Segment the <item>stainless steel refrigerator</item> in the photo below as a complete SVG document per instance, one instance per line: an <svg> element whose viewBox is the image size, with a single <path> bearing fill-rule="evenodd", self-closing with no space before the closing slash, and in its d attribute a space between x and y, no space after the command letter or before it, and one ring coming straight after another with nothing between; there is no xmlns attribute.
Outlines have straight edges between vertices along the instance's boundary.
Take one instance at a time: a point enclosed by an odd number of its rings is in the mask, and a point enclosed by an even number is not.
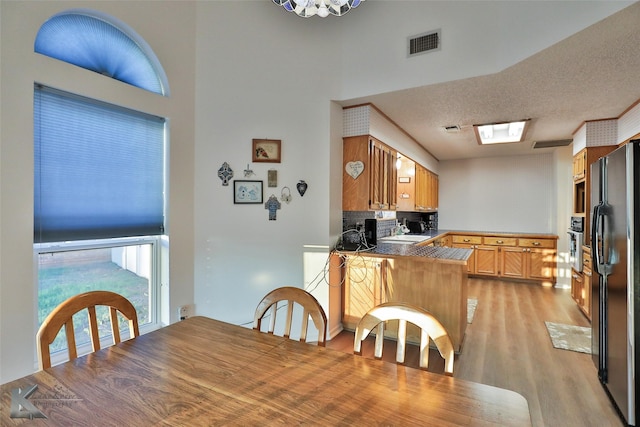
<svg viewBox="0 0 640 427"><path fill-rule="evenodd" d="M612 152L591 165L591 247L594 269L592 288L592 356L597 367L599 379L621 415L628 424L635 426L638 419L638 396L640 392L636 368L640 353L636 346L640 344L639 334L640 302L640 252L640 243L638 232L640 177L640 140L634 140Z"/></svg>

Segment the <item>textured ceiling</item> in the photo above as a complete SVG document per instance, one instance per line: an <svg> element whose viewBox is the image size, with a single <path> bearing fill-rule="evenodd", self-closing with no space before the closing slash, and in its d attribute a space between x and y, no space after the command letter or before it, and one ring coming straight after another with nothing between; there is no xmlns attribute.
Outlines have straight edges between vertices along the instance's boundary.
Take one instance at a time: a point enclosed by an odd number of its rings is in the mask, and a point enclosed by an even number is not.
<svg viewBox="0 0 640 427"><path fill-rule="evenodd" d="M343 107L370 102L406 131L439 160L526 154L548 152L554 148L532 149L534 141L571 139L574 133L585 121L616 118L640 99L640 2L611 16L499 73L365 97L342 102ZM472 124L517 120L530 117L531 121L524 143L480 147L475 140ZM443 127L458 124L462 129L457 133L446 133Z"/></svg>

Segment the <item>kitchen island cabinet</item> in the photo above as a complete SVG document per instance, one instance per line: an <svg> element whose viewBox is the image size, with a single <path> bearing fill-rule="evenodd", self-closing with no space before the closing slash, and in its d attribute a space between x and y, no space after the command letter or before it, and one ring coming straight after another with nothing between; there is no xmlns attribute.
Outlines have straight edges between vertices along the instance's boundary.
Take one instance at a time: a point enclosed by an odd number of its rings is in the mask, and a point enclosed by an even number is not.
<svg viewBox="0 0 640 427"><path fill-rule="evenodd" d="M332 276L338 276L343 284L342 324L345 329L354 330L364 313L378 304L386 302L402 302L419 306L431 312L444 326L450 335L455 351L460 352L467 324L467 260L473 251L465 249L414 245L380 244L373 251L361 252L336 252L333 256L342 258L341 268L329 271ZM409 341L419 342L419 331L408 328ZM393 338L394 328L388 328L389 336Z"/></svg>

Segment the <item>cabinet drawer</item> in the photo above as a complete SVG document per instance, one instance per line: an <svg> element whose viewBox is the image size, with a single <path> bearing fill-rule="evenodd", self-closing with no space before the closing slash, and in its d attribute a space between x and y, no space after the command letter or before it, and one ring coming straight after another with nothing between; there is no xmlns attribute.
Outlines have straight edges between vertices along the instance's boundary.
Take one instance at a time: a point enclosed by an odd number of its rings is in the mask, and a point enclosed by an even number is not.
<svg viewBox="0 0 640 427"><path fill-rule="evenodd" d="M583 252L583 271L585 271L587 269L591 270L592 268L592 259L590 253L586 252Z"/></svg>
<svg viewBox="0 0 640 427"><path fill-rule="evenodd" d="M455 235L452 236L452 243L471 244L482 244L482 237L480 236Z"/></svg>
<svg viewBox="0 0 640 427"><path fill-rule="evenodd" d="M527 247L548 248L555 248L555 241L550 239L539 239L519 238L519 247Z"/></svg>
<svg viewBox="0 0 640 427"><path fill-rule="evenodd" d="M484 237L484 244L486 245L509 246L516 246L517 239L516 238L494 237Z"/></svg>

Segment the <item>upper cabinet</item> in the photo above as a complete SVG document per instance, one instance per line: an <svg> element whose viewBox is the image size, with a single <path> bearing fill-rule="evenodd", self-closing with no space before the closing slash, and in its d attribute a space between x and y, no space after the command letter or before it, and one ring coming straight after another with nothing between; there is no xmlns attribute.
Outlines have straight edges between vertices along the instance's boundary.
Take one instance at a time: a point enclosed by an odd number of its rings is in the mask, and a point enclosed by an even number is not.
<svg viewBox="0 0 640 427"><path fill-rule="evenodd" d="M439 185L438 176L432 172L420 165L416 163L415 172L415 201L413 210L418 211L433 212L438 210L438 197Z"/></svg>
<svg viewBox="0 0 640 427"><path fill-rule="evenodd" d="M578 181L585 178L586 172L586 165L587 167L586 159L587 153L586 148L576 154L573 159L573 180Z"/></svg>
<svg viewBox="0 0 640 427"><path fill-rule="evenodd" d="M366 136L343 137L343 211L390 210L433 212L438 210L438 176L421 165L410 159L373 137Z"/></svg>
<svg viewBox="0 0 640 427"><path fill-rule="evenodd" d="M587 241L590 237L590 192L590 167L596 160L608 154L618 146L613 145L606 146L597 146L584 148L574 156L573 163L573 176L574 180L573 187L573 215L584 217L584 236Z"/></svg>
<svg viewBox="0 0 640 427"><path fill-rule="evenodd" d="M371 136L358 136L343 138L343 210L348 211L381 210L395 210L397 203L397 171L396 166L397 152Z"/></svg>

